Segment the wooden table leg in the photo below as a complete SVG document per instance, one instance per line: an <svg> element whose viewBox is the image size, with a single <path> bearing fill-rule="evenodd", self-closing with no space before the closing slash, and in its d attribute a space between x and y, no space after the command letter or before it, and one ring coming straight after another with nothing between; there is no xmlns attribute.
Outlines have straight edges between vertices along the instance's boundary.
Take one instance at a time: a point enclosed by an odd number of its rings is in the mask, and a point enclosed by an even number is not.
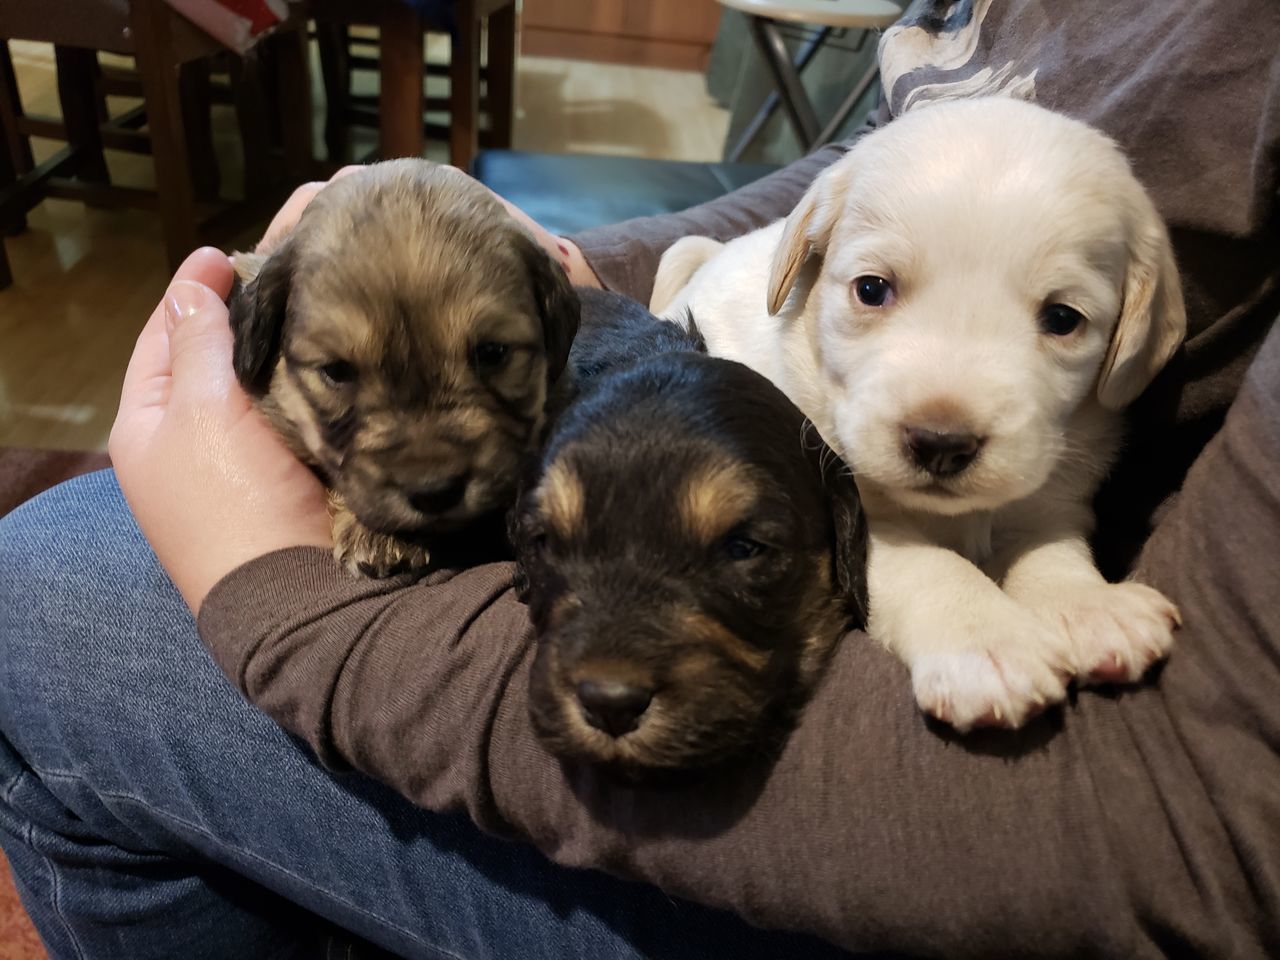
<svg viewBox="0 0 1280 960"><path fill-rule="evenodd" d="M68 142L76 149L80 159L76 175L87 183L109 183L100 130L96 89L97 65L95 52L88 49L59 46L54 47L59 99Z"/></svg>
<svg viewBox="0 0 1280 960"><path fill-rule="evenodd" d="M306 29L304 24L276 35L272 40L278 97L277 108L280 114L281 137L286 173L291 180L300 181L310 178L313 172L312 105Z"/></svg>
<svg viewBox="0 0 1280 960"><path fill-rule="evenodd" d="M380 56L379 128L380 138L380 157L384 159L421 156L424 148L423 119L423 104L424 64L422 23L415 10L407 4L387 3L383 5L379 36Z"/></svg>
<svg viewBox="0 0 1280 960"><path fill-rule="evenodd" d="M210 68L209 60L199 60L182 65L179 70L180 94L189 149L189 161L195 194L199 200L213 202L218 199L220 188L220 177L213 137Z"/></svg>
<svg viewBox="0 0 1280 960"><path fill-rule="evenodd" d="M146 105L165 242L170 268L174 270L199 243L195 198L190 176L189 154L179 93L179 65L175 57L172 34L173 18L179 16L161 0L130 0L130 23L135 45L135 53Z"/></svg>
<svg viewBox="0 0 1280 960"><path fill-rule="evenodd" d="M486 111L489 123L489 141L494 148L511 149L515 102L516 25L516 6L514 2L489 15L488 22L486 89Z"/></svg>
<svg viewBox="0 0 1280 960"><path fill-rule="evenodd" d="M471 164L478 150L479 78L481 25L476 13L474 0L459 0L453 9L456 21L451 50L450 73L450 162L463 170L470 170Z"/></svg>
<svg viewBox="0 0 1280 960"><path fill-rule="evenodd" d="M348 27L345 23L317 20L316 25L317 45L325 94L325 118L324 135L327 157L331 164L346 163L348 142L347 128L351 78L349 55Z"/></svg>

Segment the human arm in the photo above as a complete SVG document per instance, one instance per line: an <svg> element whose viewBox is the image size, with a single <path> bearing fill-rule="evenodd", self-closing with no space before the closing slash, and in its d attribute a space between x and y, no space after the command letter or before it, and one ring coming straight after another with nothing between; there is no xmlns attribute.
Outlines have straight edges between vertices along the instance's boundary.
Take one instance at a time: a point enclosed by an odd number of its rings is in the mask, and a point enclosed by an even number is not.
<svg viewBox="0 0 1280 960"><path fill-rule="evenodd" d="M1115 696L1090 692L1019 734L987 733L957 739L924 724L912 700L906 671L859 633L848 636L776 764L685 787L629 788L559 764L542 750L527 719L527 674L533 643L523 609L509 591L510 567L495 564L415 586L345 582L322 550L288 549L253 561L216 586L200 618L201 635L228 674L258 706L304 738L328 763L362 769L432 809L464 809L486 830L531 840L560 863L595 867L656 883L670 894L733 909L760 925L810 931L856 951L880 949L928 955L1155 956L1184 949L1211 956L1263 956L1280 935L1273 889L1280 856L1280 608L1273 602L1272 573L1280 559L1280 333L1273 334L1225 428L1188 477L1179 502L1148 544L1139 575L1180 604L1187 626L1159 680Z"/></svg>

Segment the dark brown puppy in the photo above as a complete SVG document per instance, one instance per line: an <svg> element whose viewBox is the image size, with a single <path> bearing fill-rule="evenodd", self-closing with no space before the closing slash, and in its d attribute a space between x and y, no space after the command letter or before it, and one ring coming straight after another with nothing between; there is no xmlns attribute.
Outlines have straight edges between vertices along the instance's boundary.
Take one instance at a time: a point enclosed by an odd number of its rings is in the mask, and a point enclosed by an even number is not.
<svg viewBox="0 0 1280 960"><path fill-rule="evenodd" d="M538 470L513 515L513 533L524 591L540 642L531 679L531 717L546 745L561 757L600 764L633 778L709 767L776 739L813 686L833 646L851 620L866 620L866 529L857 492L849 473L780 390L742 364L701 355L686 335L646 335L658 350L686 347L609 370L607 356L617 343L592 350L599 328L587 319L574 353L575 365L595 364L598 376L556 422ZM623 352L643 352L632 341Z"/></svg>
<svg viewBox="0 0 1280 960"><path fill-rule="evenodd" d="M578 300L562 271L488 191L456 170L416 159L376 164L330 185L310 204L290 236L268 255L239 255L236 264L242 283L230 303L236 374L298 456L316 469L333 492L335 553L350 569L377 576L426 566L432 542L511 504L522 465L543 441L547 405L556 393L578 323Z"/></svg>

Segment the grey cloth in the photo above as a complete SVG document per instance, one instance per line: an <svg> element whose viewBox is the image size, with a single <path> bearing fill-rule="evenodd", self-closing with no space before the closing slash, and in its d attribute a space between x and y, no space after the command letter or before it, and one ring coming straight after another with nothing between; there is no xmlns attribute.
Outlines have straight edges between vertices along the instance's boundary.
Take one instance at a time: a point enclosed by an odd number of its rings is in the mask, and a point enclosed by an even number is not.
<svg viewBox="0 0 1280 960"><path fill-rule="evenodd" d="M917 0L882 38L879 51L885 101L860 134L932 99L999 94L1022 97L1086 121L1111 136L1123 147L1171 230L1188 307L1189 333L1185 348L1131 412L1131 428L1123 457L1098 499L1099 523L1113 534L1100 548L1099 562L1111 577L1124 573L1150 532L1149 519L1166 505L1193 459L1219 426L1246 368L1280 308L1280 5L1272 0L1188 0L1152 5L1139 0L957 0ZM573 238L605 285L647 302L661 252L688 233L727 239L787 215L817 173L840 154L830 146L747 188L680 214L638 219L585 232Z"/></svg>

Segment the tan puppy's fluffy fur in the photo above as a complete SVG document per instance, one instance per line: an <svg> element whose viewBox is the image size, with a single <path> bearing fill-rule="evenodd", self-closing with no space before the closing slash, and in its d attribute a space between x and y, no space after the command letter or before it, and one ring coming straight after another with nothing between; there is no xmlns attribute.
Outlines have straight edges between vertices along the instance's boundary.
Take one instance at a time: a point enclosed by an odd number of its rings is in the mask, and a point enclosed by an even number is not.
<svg viewBox="0 0 1280 960"><path fill-rule="evenodd" d="M316 467L332 490L336 556L352 570L379 576L426 566L429 544L510 506L524 459L541 444L547 401L559 383L578 321L578 301L563 272L485 188L456 170L416 159L376 164L333 183L316 196L289 237L268 253L236 257L241 287L230 300L237 376L301 458Z"/></svg>
<svg viewBox="0 0 1280 960"><path fill-rule="evenodd" d="M919 706L960 729L986 724L1015 726L1064 695L1071 675L1098 682L1136 680L1170 649L1179 613L1160 593L1136 583L1107 584L1095 568L1087 543L1093 522L1090 498L1114 458L1119 439L1118 410L1138 396L1177 348L1185 333L1185 312L1167 231L1115 144L1085 125L1017 100L987 99L925 105L865 138L818 178L789 218L727 244L687 237L665 253L651 308L675 320L691 309L712 353L750 364L782 387L855 471L871 526L870 632L909 664ZM977 457L953 475L937 477L912 459L909 430L977 437ZM1052 332L1053 305L1066 305L1084 318L1067 334ZM888 284L883 304L864 303L858 279L871 277Z"/></svg>

